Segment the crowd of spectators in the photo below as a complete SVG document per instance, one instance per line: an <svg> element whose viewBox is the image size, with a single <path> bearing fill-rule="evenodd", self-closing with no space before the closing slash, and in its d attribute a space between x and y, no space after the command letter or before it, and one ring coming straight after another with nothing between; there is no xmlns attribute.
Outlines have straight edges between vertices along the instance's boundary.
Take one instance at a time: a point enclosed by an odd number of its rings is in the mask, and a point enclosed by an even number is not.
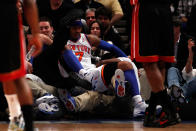
<svg viewBox="0 0 196 131"><path fill-rule="evenodd" d="M32 58L28 56L27 63L27 73L26 78L28 83L32 90L34 99L34 107L35 119L39 120L66 119L76 117L78 112L82 114L88 113L94 116L111 116L129 118L133 118L132 114L134 110L133 105L134 102L128 97L131 93L122 97L118 98L115 93L115 88L104 92L93 91L90 83L79 76L64 63L60 63L61 55L61 51L63 50L66 43L62 42L68 40L69 30L72 20L80 18L81 19L83 28L82 33L95 35L101 39L106 41L111 44L116 46L122 50L125 51L121 37L114 25L122 19L124 19L130 22L127 17L130 12L125 12L123 5L129 2L129 0L124 0L120 2L117 0L36 0L40 19L39 23L40 29L40 38L44 44L42 52L39 56ZM179 104L190 102L196 91L195 65L196 61L194 53L196 50L195 46L196 30L195 24L196 12L196 0L173 0L171 4L171 9L173 13L174 41L176 62L168 66L167 78L165 82L165 86L168 87L168 94L170 94L173 99L173 101ZM137 69L138 69L140 93L144 101L148 102L150 91L150 86L146 77L145 71L136 62ZM114 58L118 57L114 53L102 50L92 46L92 63L97 64L110 58ZM67 108L72 103L66 103L66 99L71 96L79 101L86 100L92 100L88 103L80 102L84 104L72 110ZM0 117L4 120L7 120L6 115L7 114L6 107L7 109L6 101L1 101L0 111L4 117ZM31 37L31 33L26 29L25 32L27 45ZM22 14L22 0L21 0L20 11ZM3 91L0 90L1 97L3 98ZM25 29L29 25L24 25ZM131 6L127 9L131 10ZM128 28L127 32L131 32ZM77 112L73 112L73 111L77 109ZM30 53L28 50L26 54ZM128 56L131 54L125 54ZM65 66L67 70L64 70Z"/></svg>

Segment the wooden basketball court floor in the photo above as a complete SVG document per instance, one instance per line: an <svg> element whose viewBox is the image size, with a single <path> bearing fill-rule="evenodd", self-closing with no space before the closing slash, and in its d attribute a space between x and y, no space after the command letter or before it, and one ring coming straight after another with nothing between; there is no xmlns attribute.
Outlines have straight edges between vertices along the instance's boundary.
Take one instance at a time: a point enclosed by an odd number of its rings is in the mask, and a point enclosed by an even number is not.
<svg viewBox="0 0 196 131"><path fill-rule="evenodd" d="M107 120L91 120L89 121L35 121L35 130L38 131L196 131L196 121L183 121L182 123L164 128L149 128L143 127L143 123L142 121L124 120L113 120L115 121ZM8 123L6 122L0 122L0 131L7 131Z"/></svg>

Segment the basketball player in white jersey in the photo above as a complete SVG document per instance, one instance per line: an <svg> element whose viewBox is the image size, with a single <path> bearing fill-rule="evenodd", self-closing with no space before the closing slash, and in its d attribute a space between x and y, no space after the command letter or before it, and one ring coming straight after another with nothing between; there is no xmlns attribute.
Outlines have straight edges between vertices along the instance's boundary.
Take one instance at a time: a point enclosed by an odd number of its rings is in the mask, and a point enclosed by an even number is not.
<svg viewBox="0 0 196 131"><path fill-rule="evenodd" d="M86 35L82 33L81 34L82 28L82 24L80 20L75 20L70 26L70 38L67 42L66 49L66 50L63 55L65 63L72 69L82 75L90 82L92 83L92 90L100 92L102 92L107 91L111 84L112 85L114 86L116 93L118 97L123 97L125 94L125 88L127 88L126 91L130 91L129 92L132 98L134 109L133 115L134 117L143 116L146 108L148 106L142 100L140 93L140 86L138 76L137 69L135 65L119 48L104 41L99 39L97 36L91 35ZM98 67L95 65L91 63L91 50L92 46L106 50L114 53L119 57L111 59L105 60L104 59L101 63L102 65ZM75 66L69 61L72 61L70 55L69 51L67 49L71 49L78 59L83 67L84 68L76 69ZM73 110L76 105L75 99L71 98L67 100L67 105L66 103L68 110ZM125 87L125 83L128 82L129 87ZM114 78L114 80L112 83L112 78Z"/></svg>

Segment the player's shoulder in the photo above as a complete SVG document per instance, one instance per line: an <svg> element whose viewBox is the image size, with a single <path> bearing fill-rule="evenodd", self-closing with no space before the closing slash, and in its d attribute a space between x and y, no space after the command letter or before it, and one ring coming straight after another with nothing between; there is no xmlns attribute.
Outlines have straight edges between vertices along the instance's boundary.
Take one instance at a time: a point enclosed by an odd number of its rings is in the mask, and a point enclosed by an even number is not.
<svg viewBox="0 0 196 131"><path fill-rule="evenodd" d="M89 34L85 36L89 39L98 39L98 37L97 36L92 34Z"/></svg>

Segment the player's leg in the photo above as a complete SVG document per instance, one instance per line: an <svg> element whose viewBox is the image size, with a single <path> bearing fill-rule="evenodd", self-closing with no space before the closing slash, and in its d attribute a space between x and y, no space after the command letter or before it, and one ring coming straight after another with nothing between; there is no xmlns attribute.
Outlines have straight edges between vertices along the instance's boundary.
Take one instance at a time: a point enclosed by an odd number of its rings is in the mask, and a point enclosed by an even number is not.
<svg viewBox="0 0 196 131"><path fill-rule="evenodd" d="M144 64L144 68L146 72L147 76L149 82L152 87L152 91L155 92L155 93L161 91L159 90L164 90L164 85L162 77L162 75L157 64L158 63L153 62L155 63L146 63Z"/></svg>
<svg viewBox="0 0 196 131"><path fill-rule="evenodd" d="M146 72L147 77L152 89L152 90L149 103L149 107L147 108L145 117L144 122L144 126L153 126L155 123L155 111L157 104L158 106L158 101L157 97L158 97L156 93L160 91L164 90L164 86L162 80L161 72L159 70L157 63L146 63L143 65Z"/></svg>
<svg viewBox="0 0 196 131"><path fill-rule="evenodd" d="M163 77L161 71L161 70L163 71L160 66L156 63L155 62L153 63L146 63L144 64L144 68L147 74L147 77L152 88L152 92L151 94L149 106L147 110L146 109L146 113L144 121L144 126L163 127L174 124L175 124L181 121L180 120L175 108L172 104L171 101L170 97L167 93L167 91L164 87ZM162 107L162 114L160 118L160 122L155 122L155 115L156 105L158 105L159 101ZM168 120L163 122L162 121L163 119Z"/></svg>
<svg viewBox="0 0 196 131"><path fill-rule="evenodd" d="M33 129L33 114L32 109L33 99L31 90L27 83L25 78L23 77L20 78L15 80L14 82L16 87L16 91L18 95L18 98L20 102L22 111L24 117L25 123L25 130L28 131L32 131Z"/></svg>
<svg viewBox="0 0 196 131"><path fill-rule="evenodd" d="M81 77L85 79L89 82L91 82L91 77L93 76L89 75L91 76L88 76L89 72L88 74L87 72L83 67L75 55L76 54L73 54L72 50L68 49L70 48L66 46L65 49L64 53L63 54L63 58L65 63L68 67L69 68L73 71L80 74Z"/></svg>
<svg viewBox="0 0 196 131"><path fill-rule="evenodd" d="M9 124L8 131L17 130L22 130L20 131L24 130L24 123L25 125L23 118L20 105L17 94L16 93L16 89L14 84L13 81L7 81L9 82L4 82L3 84L4 94L8 104L9 114L10 123Z"/></svg>
<svg viewBox="0 0 196 131"><path fill-rule="evenodd" d="M132 96L133 106L134 106L133 117L137 117L144 116L145 108L146 110L147 105L143 100L142 102L142 98L140 94L140 85L138 76L138 72L136 67L134 63L132 62L125 61L122 61L118 62L118 67L121 71L121 75L125 74L124 75L125 81L127 81L129 86L129 87L126 88L129 90L126 90L130 92L128 93Z"/></svg>
<svg viewBox="0 0 196 131"><path fill-rule="evenodd" d="M79 73L80 70L83 69L82 65L81 64L75 55L75 53L74 55L71 49L68 48L70 47L65 46L65 49L63 53L63 57L65 62L70 69L72 69L72 71Z"/></svg>
<svg viewBox="0 0 196 131"><path fill-rule="evenodd" d="M130 92L129 94L131 95L133 101L133 105L135 108L136 109L134 114L135 117L139 116L143 116L146 108L148 106L142 100L139 89L140 85L139 86L139 81L136 66L129 60L131 59L127 60L122 59L122 61L119 57L120 60L116 62L110 63L105 65L102 71L103 80L106 86L108 86L111 82L115 88L115 90L117 94L117 96L122 97L125 95L125 90ZM125 85L129 85L126 89L125 89ZM125 84L128 82L130 84ZM114 76L114 79L111 78ZM127 57L126 59L128 59ZM108 73L109 72L111 73Z"/></svg>
<svg viewBox="0 0 196 131"><path fill-rule="evenodd" d="M163 108L160 119L160 121L165 121L165 119L168 119L168 122L161 124L160 122L160 126L163 127L170 125L172 125L180 122L181 120L179 116L177 106L175 105L171 102L171 98L168 94L167 90L165 88L163 91L158 93L158 95L160 99L161 105ZM162 78L164 84L165 76L165 62L161 61L158 64L159 69L162 75Z"/></svg>

